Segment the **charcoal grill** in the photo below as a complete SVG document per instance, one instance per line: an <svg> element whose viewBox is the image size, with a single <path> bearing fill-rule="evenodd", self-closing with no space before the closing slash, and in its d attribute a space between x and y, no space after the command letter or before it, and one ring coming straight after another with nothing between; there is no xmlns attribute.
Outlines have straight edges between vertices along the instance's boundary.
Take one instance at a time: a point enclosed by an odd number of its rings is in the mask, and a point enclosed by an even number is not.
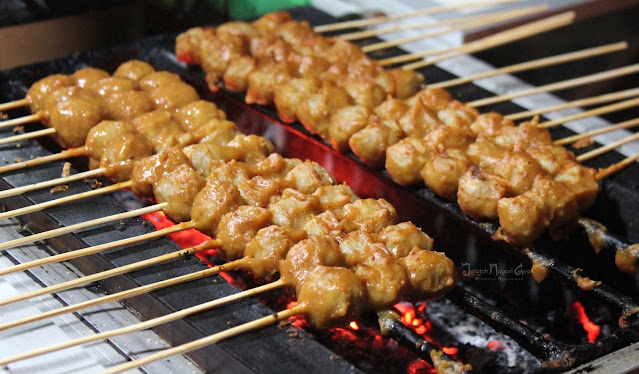
<svg viewBox="0 0 639 374"><path fill-rule="evenodd" d="M496 228L495 224L472 222L452 203L441 199L425 188L400 187L393 183L385 172L362 165L353 154L337 154L300 126L281 124L272 108L244 105L241 96L224 91L214 93L208 92L200 69L187 69L176 61L173 52L174 35L160 35L115 48L94 50L67 58L13 69L0 74L0 98L2 102L23 97L29 85L44 76L55 73L70 73L88 65L112 71L122 62L135 58L147 61L160 70L174 71L197 88L202 96L216 103L246 133L260 134L270 139L283 156L316 160L363 197L386 198L395 206L402 220L411 220L435 239L436 249L443 250L457 263L480 269L494 263L500 269L529 268L533 262L550 265L548 279L539 285L531 282L529 274L517 282L469 277L443 299L430 302L426 316L432 316L433 345L394 319L385 319L390 336L427 359L431 348L454 345L460 349L454 357L474 364L479 371L526 372L537 369L562 370L585 363L639 341L638 309L639 291L637 278L620 273L613 265L614 248L639 241L639 224L634 213L639 209L639 192L633 181L639 180L639 167L635 165L603 182L601 195L589 215L606 224L612 231L605 238L612 249L595 256L585 232L578 231L567 241L556 243L545 237L526 250L490 239ZM377 370L350 357L348 352L333 351L302 330L293 339L285 328L274 326L189 353L190 357L205 370L237 372L277 372L292 371L350 373ZM220 275L125 300L126 306L148 319L237 292ZM172 344L177 345L274 312L256 299L234 304L158 327L156 331ZM110 195L22 216L19 223L29 232L38 232L125 211L122 203ZM164 238L71 261L87 275L177 250L176 243ZM142 234L152 229L141 219L129 220L47 240L46 245L58 253ZM205 265L197 258L192 257L102 281L98 285L109 293L201 270ZM512 369L499 353L489 354L493 360L476 359L482 354L451 332L461 320L476 332L489 331L506 345L513 341L520 345L515 355L526 364ZM573 329L558 331L556 325L571 319L562 315L571 301L583 303L606 329L597 343L589 345L583 333ZM48 139L1 146L0 155L6 162L40 156L59 151L58 146ZM28 173L18 172L1 175L0 184L6 188L59 177L61 162L32 167ZM8 210L51 199L51 192L44 190L6 199L2 202ZM604 284L587 293L576 287L574 273L577 269ZM317 24L332 22L331 17L304 7L293 11L294 18L310 19ZM487 92L475 86L466 85L452 94L466 101L488 96ZM451 74L430 66L425 72L430 82L452 78ZM56 197L90 190L90 183L75 183ZM623 156L612 153L593 162L594 167L620 160ZM491 107L505 114L519 110L515 104L507 103ZM86 170L85 160L72 161L76 170ZM2 136L9 136L12 130L4 130ZM557 131L560 137L570 130ZM485 326L492 326L500 335Z"/></svg>

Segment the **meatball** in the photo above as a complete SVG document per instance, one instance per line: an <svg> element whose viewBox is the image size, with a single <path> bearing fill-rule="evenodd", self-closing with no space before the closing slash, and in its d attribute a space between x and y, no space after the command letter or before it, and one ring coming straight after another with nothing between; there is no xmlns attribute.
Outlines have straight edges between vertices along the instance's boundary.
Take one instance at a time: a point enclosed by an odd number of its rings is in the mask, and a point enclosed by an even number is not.
<svg viewBox="0 0 639 374"><path fill-rule="evenodd" d="M458 181L467 171L472 164L472 162L464 152L458 149L450 148L443 152L437 151L431 152L430 156L422 170L421 175L426 185L438 195L448 199L454 199L458 189Z"/></svg>
<svg viewBox="0 0 639 374"><path fill-rule="evenodd" d="M388 97L383 103L373 109L373 113L379 118L383 120L390 120L397 119L403 116L410 106L405 102L392 97Z"/></svg>
<svg viewBox="0 0 639 374"><path fill-rule="evenodd" d="M57 110L57 104L74 99L82 99L100 106L103 105L102 99L98 95L91 91L77 86L68 86L59 88L51 92L44 101L44 105L42 109L46 111L50 115Z"/></svg>
<svg viewBox="0 0 639 374"><path fill-rule="evenodd" d="M331 236L341 241L346 234L342 231L343 223L336 214L330 211L324 211L324 212L309 219L304 226L303 230L310 236Z"/></svg>
<svg viewBox="0 0 639 374"><path fill-rule="evenodd" d="M272 197L280 194L285 187L280 179L269 179L259 175L253 177L250 179L242 181L237 185L245 204L263 207L267 207Z"/></svg>
<svg viewBox="0 0 639 374"><path fill-rule="evenodd" d="M114 93L121 92L131 91L135 89L135 82L130 79L123 77L117 77L107 77L102 79L87 86L88 88L102 96L106 96L110 95Z"/></svg>
<svg viewBox="0 0 639 374"><path fill-rule="evenodd" d="M475 109L455 100L448 103L445 108L437 112L438 117L446 126L468 129L470 129L470 124L474 122L475 119L480 113Z"/></svg>
<svg viewBox="0 0 639 374"><path fill-rule="evenodd" d="M297 294L300 305L303 309L305 319L314 326L321 328L326 328L342 326L358 318L365 306L366 298L363 286L357 277L349 269L335 267L318 266L311 272Z"/></svg>
<svg viewBox="0 0 639 374"><path fill-rule="evenodd" d="M285 65L276 63L270 63L256 69L248 75L248 87L246 93L245 100L247 104L253 104L268 105L273 102L275 88L290 79L289 73Z"/></svg>
<svg viewBox="0 0 639 374"><path fill-rule="evenodd" d="M223 216L235 210L243 204L243 200L237 187L231 183L226 181L208 180L204 188L196 195L191 212L191 216L197 229L208 235L216 237L220 221Z"/></svg>
<svg viewBox="0 0 639 374"><path fill-rule="evenodd" d="M195 129L188 131L193 137L193 141L196 142L221 145L225 145L235 138L240 132L235 123L224 119L211 119Z"/></svg>
<svg viewBox="0 0 639 374"><path fill-rule="evenodd" d="M166 151L162 151L152 156L146 158L137 162L133 168L131 176L131 180L133 184L131 188L134 193L139 196L153 196L153 187L156 182L168 173L172 172L182 165L188 165L189 161L185 154L178 148L173 148Z"/></svg>
<svg viewBox="0 0 639 374"><path fill-rule="evenodd" d="M370 109L368 107L360 105L351 105L339 109L331 115L328 130L329 139L332 147L340 152L346 152L349 148L349 140L353 134L366 127L371 113Z"/></svg>
<svg viewBox="0 0 639 374"><path fill-rule="evenodd" d="M121 64L116 70L113 74L114 77L118 77L127 78L133 81L138 81L142 78L155 71L154 67L147 63L139 60L131 60Z"/></svg>
<svg viewBox="0 0 639 374"><path fill-rule="evenodd" d="M413 138L405 138L387 148L386 153L385 168L395 183L402 185L411 185L422 181L421 172L428 159L432 149L423 139Z"/></svg>
<svg viewBox="0 0 639 374"><path fill-rule="evenodd" d="M360 231L353 231L339 245L347 265L361 281L365 287L369 307L376 310L387 308L397 303L401 298L407 284L407 278L403 269L388 251L383 243L376 242L373 234Z"/></svg>
<svg viewBox="0 0 639 374"><path fill-rule="evenodd" d="M560 146L548 145L533 145L527 149L527 153L534 159L536 160L545 172L553 176L557 174L565 164L570 163L575 161L575 155L571 152Z"/></svg>
<svg viewBox="0 0 639 374"><path fill-rule="evenodd" d="M579 217L579 211L577 199L575 194L569 187L562 183L549 178L536 178L531 192L536 194L549 209L550 228L561 228L564 226L569 226L574 225Z"/></svg>
<svg viewBox="0 0 639 374"><path fill-rule="evenodd" d="M110 94L105 98L106 116L111 119L118 120L131 120L153 110L154 108L154 104L150 96L146 92L140 91L126 91Z"/></svg>
<svg viewBox="0 0 639 374"><path fill-rule="evenodd" d="M220 171L215 169L225 162L226 162L239 158L240 154L237 149L230 147L212 144L202 143L198 143L184 148L183 151L190 161L192 165L199 173L205 177L211 177L212 173L218 175ZM246 180L249 174L245 172Z"/></svg>
<svg viewBox="0 0 639 374"><path fill-rule="evenodd" d="M413 70L409 70L398 68L389 70L390 74L391 74L395 81L396 90L395 95L398 99L406 99L418 92L422 85L425 79L423 75Z"/></svg>
<svg viewBox="0 0 639 374"><path fill-rule="evenodd" d="M283 261L291 247L300 241L306 239L307 235L304 231L296 230L286 227L272 225L259 230L253 239L247 243L245 250L245 256L251 259L246 268L259 277L266 280L271 280L279 273L280 261Z"/></svg>
<svg viewBox="0 0 639 374"><path fill-rule="evenodd" d="M416 100L414 104L400 117L399 122L400 125L405 134L409 137L422 138L438 127L442 127L437 115L435 111L423 105L422 101Z"/></svg>
<svg viewBox="0 0 639 374"><path fill-rule="evenodd" d="M510 128L515 126L512 120L506 119L501 114L494 112L487 113L481 114L476 117L474 122L470 126L472 132L477 136L483 136L492 139L499 133L502 128L506 127Z"/></svg>
<svg viewBox="0 0 639 374"><path fill-rule="evenodd" d="M83 99L71 99L59 103L49 116L50 125L56 130L56 138L60 145L66 148L72 148L84 146L89 131L103 119L103 111L102 107L94 102Z"/></svg>
<svg viewBox="0 0 639 374"><path fill-rule="evenodd" d="M366 127L352 135L349 141L350 148L363 162L371 166L380 167L384 165L387 148L396 143L405 136L397 121L391 120L381 120L375 117L371 117L371 119Z"/></svg>
<svg viewBox="0 0 639 374"><path fill-rule="evenodd" d="M342 88L326 81L318 92L314 93L307 97L296 106L295 115L309 132L316 134L327 140L329 139L329 130L331 113L335 112L340 108L350 105L351 101L346 91Z"/></svg>
<svg viewBox="0 0 639 374"><path fill-rule="evenodd" d="M517 245L523 245L528 244L535 240L548 226L549 222L549 213L548 208L538 196L529 191L521 195L511 198L502 198L497 205L500 227L495 237Z"/></svg>
<svg viewBox="0 0 639 374"><path fill-rule="evenodd" d="M479 166L480 169L487 172L493 172L496 164L503 158L507 150L487 139L480 139L469 145L466 150L467 154L475 165Z"/></svg>
<svg viewBox="0 0 639 374"><path fill-rule="evenodd" d="M237 134L227 145L237 150L241 156L236 159L249 163L256 163L263 159L275 151L274 145L267 139L263 137L255 135L251 135Z"/></svg>
<svg viewBox="0 0 639 374"><path fill-rule="evenodd" d="M285 185L302 193L310 194L316 191L318 187L331 185L335 183L335 179L329 172L316 162L310 161L304 161L304 162L296 166L285 176L284 181Z"/></svg>
<svg viewBox="0 0 639 374"><path fill-rule="evenodd" d="M296 107L310 96L318 91L320 87L320 80L313 78L293 78L275 87L273 100L279 115L282 120L287 123L293 123L297 118L295 113Z"/></svg>
<svg viewBox="0 0 639 374"><path fill-rule="evenodd" d="M291 247L288 252L284 261L280 263L281 278L286 284L295 288L298 294L309 273L313 271L316 267L321 265L328 266L345 266L345 259L340 251L338 242L335 238L328 236L311 236L308 238L300 241Z"/></svg>
<svg viewBox="0 0 639 374"><path fill-rule="evenodd" d="M398 220L397 214L393 206L384 199L370 199L360 199L350 204L345 205L342 212L341 217L344 221L344 229L348 232L359 230L374 233L379 232L389 225L396 224Z"/></svg>
<svg viewBox="0 0 639 374"><path fill-rule="evenodd" d="M29 102L29 106L32 113L36 113L44 108L46 98L54 91L60 88L71 86L74 82L69 76L60 74L54 74L35 82L29 89L26 96Z"/></svg>
<svg viewBox="0 0 639 374"><path fill-rule="evenodd" d="M423 250L431 250L433 246L433 239L431 238L412 223L410 222L403 222L398 224L392 225L385 228L379 233L379 240L384 243L388 251L394 258L399 259L408 256L412 249L417 247Z"/></svg>
<svg viewBox="0 0 639 374"><path fill-rule="evenodd" d="M87 88L91 86L100 80L109 77L109 73L101 69L91 67L87 67L76 71L70 77L75 85L83 88Z"/></svg>
<svg viewBox="0 0 639 374"><path fill-rule="evenodd" d="M179 75L166 71L156 71L148 74L143 77L137 81L137 86L143 90L150 91L155 89L161 86L174 83L178 83L182 82L182 81Z"/></svg>
<svg viewBox="0 0 639 374"><path fill-rule="evenodd" d="M450 148L454 148L464 150L475 140L470 130L463 128L444 126L438 126L431 131L423 138L425 143L431 148L443 151Z"/></svg>
<svg viewBox="0 0 639 374"><path fill-rule="evenodd" d="M133 167L137 161L152 155L152 146L144 137L131 133L126 133L120 135L107 145L104 150L100 159L100 167L106 168L106 175L112 180L116 182L121 182L130 180Z"/></svg>
<svg viewBox="0 0 639 374"><path fill-rule="evenodd" d="M199 173L188 165L182 164L170 173L167 173L158 180L153 187L154 195L159 203L167 202L168 206L164 208L165 214L175 222L183 222L191 220L191 212L196 195L202 190L206 183L205 179L200 176Z"/></svg>
<svg viewBox="0 0 639 374"><path fill-rule="evenodd" d="M494 173L509 181L514 194L518 195L524 193L532 187L535 179L538 175L544 175L545 173L541 167L534 159L524 152L509 151L505 153L503 158L494 165Z"/></svg>
<svg viewBox="0 0 639 374"><path fill-rule="evenodd" d="M437 297L453 287L455 283L454 274L454 263L443 253L433 251L414 248L409 254L398 261L403 268L408 277L409 285L406 295L416 300L422 301L426 299Z"/></svg>
<svg viewBox="0 0 639 374"><path fill-rule="evenodd" d="M305 223L313 216L319 213L319 202L317 198L311 195L307 195L292 189L288 188L283 191L282 196L274 196L267 208L273 215L273 223L282 226L291 227L297 229L302 229Z"/></svg>
<svg viewBox="0 0 639 374"><path fill-rule="evenodd" d="M244 257L245 247L255 236L259 230L270 225L272 214L266 209L252 206L242 205L237 209L224 215L220 220L217 233L217 238L222 244L220 250L224 255L227 260L235 260Z"/></svg>
<svg viewBox="0 0 639 374"><path fill-rule="evenodd" d="M199 128L209 121L214 119L221 120L226 120L226 114L217 107L214 103L204 100L198 100L189 103L179 108L174 114L175 118L178 122L184 131L193 131Z"/></svg>
<svg viewBox="0 0 639 374"><path fill-rule="evenodd" d="M594 203L598 194L599 186L596 177L596 170L585 167L575 162L566 162L555 176L554 179L566 185L575 195L579 206L579 210L583 212L591 207Z"/></svg>
<svg viewBox="0 0 639 374"><path fill-rule="evenodd" d="M153 145L156 152L167 150L177 145L184 146L190 144L192 141L190 134L184 132L177 123L173 120L170 112L166 110L156 110L142 115L134 119L132 123L139 134L147 138Z"/></svg>
<svg viewBox="0 0 639 374"><path fill-rule="evenodd" d="M324 211L329 210L338 214L341 214L343 208L346 204L353 203L357 200L357 197L351 188L345 184L341 184L339 185L334 185L320 186L313 192L313 196L317 197L319 202L319 210Z"/></svg>
<svg viewBox="0 0 639 374"><path fill-rule="evenodd" d="M102 121L89 130L85 143L85 148L89 156L93 159L100 160L105 149L116 140L128 133L134 133L135 129L131 123L126 121Z"/></svg>
<svg viewBox="0 0 639 374"><path fill-rule="evenodd" d="M510 195L510 183L497 175L482 172L479 168L472 166L468 170L459 180L457 196L457 200L460 207L465 214L475 219L496 219L498 215L497 210L497 203L501 199Z"/></svg>
<svg viewBox="0 0 639 374"><path fill-rule="evenodd" d="M223 75L224 84L226 88L232 91L243 92L247 90L249 85L249 76L257 67L257 62L255 58L251 56L243 56L233 61Z"/></svg>
<svg viewBox="0 0 639 374"><path fill-rule="evenodd" d="M419 99L426 107L435 111L436 112L446 109L453 100L452 96L445 89L441 88L430 88L426 88L421 90L417 95Z"/></svg>
<svg viewBox="0 0 639 374"><path fill-rule="evenodd" d="M386 93L381 87L373 82L362 80L350 80L345 82L336 82L339 84L345 89L353 102L357 105L361 105L370 108L375 107L383 102L386 98Z"/></svg>
<svg viewBox="0 0 639 374"><path fill-rule="evenodd" d="M200 98L195 89L191 86L185 83L179 82L175 82L160 86L150 91L150 95L158 109L175 110L187 104L200 99Z"/></svg>
<svg viewBox="0 0 639 374"><path fill-rule="evenodd" d="M539 146L552 145L552 140L548 131L548 130L539 128L536 122L525 122L517 126L505 126L500 129L494 137L493 141L500 146L510 150L519 151L525 151L530 147L534 145Z"/></svg>

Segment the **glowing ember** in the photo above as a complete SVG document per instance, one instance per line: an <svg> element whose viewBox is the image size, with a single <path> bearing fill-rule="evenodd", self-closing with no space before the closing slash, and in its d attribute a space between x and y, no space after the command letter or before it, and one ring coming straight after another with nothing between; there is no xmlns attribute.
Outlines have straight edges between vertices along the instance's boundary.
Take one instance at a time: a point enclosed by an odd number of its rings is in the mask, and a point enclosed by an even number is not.
<svg viewBox="0 0 639 374"><path fill-rule="evenodd" d="M580 323L583 327L587 334L588 340L590 343L594 343L598 337L600 332L600 327L592 322L590 320L584 309L583 305L579 301L572 303L572 308L576 315Z"/></svg>
<svg viewBox="0 0 639 374"><path fill-rule="evenodd" d="M429 323L420 318L417 318L417 316L415 308L412 304L403 302L404 303L399 303L394 306L401 314L401 320L405 325L413 328L418 334L423 335L428 331L429 327ZM423 312L425 310L426 304L420 304L418 308L419 312Z"/></svg>
<svg viewBox="0 0 639 374"><path fill-rule="evenodd" d="M350 321L349 327L354 330L359 330L359 324L358 326L357 322L353 321L351 323Z"/></svg>
<svg viewBox="0 0 639 374"><path fill-rule="evenodd" d="M167 235L182 248L187 248L198 245L207 240L211 240L210 237L194 229L190 229ZM164 213L160 211L149 213L140 216L144 219L152 223L157 230L176 225L172 221L168 219Z"/></svg>
<svg viewBox="0 0 639 374"><path fill-rule="evenodd" d="M428 364L425 360L419 359L417 360L412 362L408 365L407 372L410 374L420 374L433 373L434 371L433 367Z"/></svg>
<svg viewBox="0 0 639 374"><path fill-rule="evenodd" d="M458 352L458 348L454 347L444 347L440 350L446 354L451 355L456 355Z"/></svg>
<svg viewBox="0 0 639 374"><path fill-rule="evenodd" d="M499 341L495 340L488 342L487 346L490 351L495 352L504 350L506 347Z"/></svg>

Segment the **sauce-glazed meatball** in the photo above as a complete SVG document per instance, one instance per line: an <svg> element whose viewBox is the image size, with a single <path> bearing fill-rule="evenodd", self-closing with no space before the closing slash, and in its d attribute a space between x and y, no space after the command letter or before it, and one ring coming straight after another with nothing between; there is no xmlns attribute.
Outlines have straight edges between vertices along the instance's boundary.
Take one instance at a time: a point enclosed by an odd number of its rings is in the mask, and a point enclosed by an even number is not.
<svg viewBox="0 0 639 374"><path fill-rule="evenodd" d="M46 98L54 91L60 88L70 86L74 84L73 80L69 76L60 74L53 74L34 83L27 92L26 97L29 102L29 106L32 113L36 113L44 108Z"/></svg>
<svg viewBox="0 0 639 374"><path fill-rule="evenodd" d="M163 209L167 216L175 222L182 222L191 220L191 212L196 195L202 190L206 183L205 179L200 176L195 170L188 165L182 164L173 171L166 174L156 182L153 189L156 200L160 203L166 202L169 204Z"/></svg>
<svg viewBox="0 0 639 374"><path fill-rule="evenodd" d="M172 148L167 151L163 151L139 161L134 166L131 177L133 184L131 188L134 193L139 196L153 196L153 187L156 182L164 176L178 168L181 165L189 165L189 160L180 149Z"/></svg>
<svg viewBox="0 0 639 374"><path fill-rule="evenodd" d="M106 146L100 160L100 166L107 169L106 173L108 177L114 181L119 182L130 180L133 167L137 161L144 159L152 154L152 147L146 138L132 133L126 133L118 137L111 143Z"/></svg>
<svg viewBox="0 0 639 374"><path fill-rule="evenodd" d="M87 67L76 71L70 77L74 83L76 85L83 88L88 88L102 79L109 77L109 73L101 69L91 67Z"/></svg>
<svg viewBox="0 0 639 374"><path fill-rule="evenodd" d="M307 235L304 231L291 229L291 228L272 225L258 231L255 237L246 245L245 256L251 258L247 269L262 279L271 280L280 272L280 261L283 261L291 247L300 241L306 239Z"/></svg>
<svg viewBox="0 0 639 374"><path fill-rule="evenodd" d="M244 257L245 247L255 236L259 230L270 225L272 214L267 210L263 208L245 205L241 205L238 209L224 215L220 220L217 236L217 239L221 241L222 245L220 249L224 254L225 258L229 260L234 260Z"/></svg>
<svg viewBox="0 0 639 374"><path fill-rule="evenodd" d="M213 237L217 235L218 227L221 219L224 215L233 211L244 204L240 192L234 184L226 181L212 180L208 180L204 188L198 193L193 202L193 207L191 213L192 218L194 221L197 229Z"/></svg>
<svg viewBox="0 0 639 374"><path fill-rule="evenodd" d="M113 74L114 77L118 77L127 78L133 81L138 81L142 78L155 71L154 67L147 63L143 61L137 60L130 60L120 65Z"/></svg>

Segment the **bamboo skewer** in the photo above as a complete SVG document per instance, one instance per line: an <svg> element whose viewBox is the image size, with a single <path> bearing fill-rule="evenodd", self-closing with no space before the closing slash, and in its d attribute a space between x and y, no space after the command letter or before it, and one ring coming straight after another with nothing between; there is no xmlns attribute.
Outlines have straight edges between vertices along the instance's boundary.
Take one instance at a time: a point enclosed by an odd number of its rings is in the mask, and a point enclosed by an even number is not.
<svg viewBox="0 0 639 374"><path fill-rule="evenodd" d="M362 52L366 53L388 48L415 41L430 38L436 36L477 27L493 23L516 18L546 10L548 6L539 6L541 7L525 8L512 11L502 12L488 16L477 17L473 20L470 20L459 25L443 29L397 39L395 40L381 42L364 46L361 48Z"/></svg>
<svg viewBox="0 0 639 374"><path fill-rule="evenodd" d="M521 39L567 25L573 22L575 17L575 12L568 12L558 15L546 18L542 20L533 22L477 40L455 48L448 52L426 60L415 62L401 67L406 70L413 70L421 68L464 54L468 54L502 45L517 40ZM421 57L419 53L413 56Z"/></svg>
<svg viewBox="0 0 639 374"><path fill-rule="evenodd" d="M466 103L468 105L474 107L478 107L502 102L525 96L529 96L535 94L545 92L551 92L587 84L631 74L639 71L639 63L627 66L589 75L562 81L512 93L474 101Z"/></svg>
<svg viewBox="0 0 639 374"><path fill-rule="evenodd" d="M140 367L140 366L166 358L177 354L181 354L189 352L223 340L238 335L258 329L269 326L287 318L303 313L305 308L301 305L298 306L240 325L192 342L168 349L159 352L136 360L124 363L101 372L100 374L113 374Z"/></svg>
<svg viewBox="0 0 639 374"><path fill-rule="evenodd" d="M13 188L8 190L0 191L0 198L4 198L21 194L37 190L56 186L88 178L104 175L106 171L105 167L75 174L68 177L60 178L20 187Z"/></svg>
<svg viewBox="0 0 639 374"><path fill-rule="evenodd" d="M6 305L35 297L54 293L101 280L126 273L163 262L175 259L198 252L193 249L197 247L192 247L187 250L180 251L159 256L127 265L117 267L109 270L100 272L75 279L65 282L45 287L21 294L0 300L0 306ZM210 249L220 244L217 240L206 241L207 245L203 245L199 251Z"/></svg>
<svg viewBox="0 0 639 374"><path fill-rule="evenodd" d="M506 119L516 120L535 116L536 115L548 113L576 107L593 105L615 101L639 96L639 88L634 88L632 89L624 90L620 91L587 98L575 100L568 102L543 108L521 112L504 116Z"/></svg>
<svg viewBox="0 0 639 374"><path fill-rule="evenodd" d="M22 134L9 137L0 139L0 144L5 144L13 142L40 137L56 133L56 130L53 128L45 128L45 129L29 132Z"/></svg>
<svg viewBox="0 0 639 374"><path fill-rule="evenodd" d="M168 205L168 203L160 203L147 207L109 216L96 219L47 231L21 238L2 243L0 243L0 250L4 250L18 246L58 236L82 229L116 221L135 217L144 214L160 210Z"/></svg>
<svg viewBox="0 0 639 374"><path fill-rule="evenodd" d="M2 128L21 125L29 123L38 122L44 120L46 116L42 111L37 113L21 117L0 122L0 128Z"/></svg>
<svg viewBox="0 0 639 374"><path fill-rule="evenodd" d="M86 153L86 149L83 147L79 147L77 148L67 149L55 154L40 157L25 161L18 162L13 164L2 166L0 168L0 174L21 169L24 168L38 165L50 162L74 157L84 156Z"/></svg>
<svg viewBox="0 0 639 374"><path fill-rule="evenodd" d="M573 61L619 51L627 49L629 43L625 42L619 42L606 45L558 55L516 64L476 74L461 78L454 79L447 81L427 85L431 88L445 88L459 85L486 78L504 74L507 74L535 69ZM525 115L520 118L529 117L539 113L534 113L529 115Z"/></svg>
<svg viewBox="0 0 639 374"><path fill-rule="evenodd" d="M402 24L387 27L342 34L338 37L349 41L390 33L409 30L431 28L440 28L444 26L451 26L483 20L485 22L496 22L500 19L494 20L498 16L511 18L544 11L549 9L545 4L541 6L525 8L512 11L506 11L484 14L476 16L458 18L442 20L416 24Z"/></svg>
<svg viewBox="0 0 639 374"><path fill-rule="evenodd" d="M636 126L639 126L639 117L634 119L630 120L611 126L604 127L602 128L571 136L554 141L554 144L559 145L563 145L571 143L586 138L622 129L629 128Z"/></svg>
<svg viewBox="0 0 639 374"><path fill-rule="evenodd" d="M112 192L130 187L134 183L131 181L127 181L92 190L57 199L12 210L0 213L0 219L4 219L39 211L55 206L77 201L79 200Z"/></svg>
<svg viewBox="0 0 639 374"><path fill-rule="evenodd" d="M639 139L639 133L633 135L612 143L598 148L589 152L588 152L576 157L577 161L582 162L587 160L598 156L620 147L620 146L634 141Z"/></svg>
<svg viewBox="0 0 639 374"><path fill-rule="evenodd" d="M144 330L198 313L211 309L236 301L263 293L284 286L284 282L280 280L274 282L214 300L160 317L118 329L92 335L66 342L5 358L0 360L0 365L6 365L10 363L38 356L87 343L99 340L104 340L128 333Z"/></svg>
<svg viewBox="0 0 639 374"><path fill-rule="evenodd" d="M627 100L593 109L558 119L541 123L538 126L542 128L548 128L572 121L587 117L613 112L618 110L622 110L634 107L639 105L639 98L635 98L633 99Z"/></svg>
<svg viewBox="0 0 639 374"><path fill-rule="evenodd" d="M29 105L29 100L26 98L0 104L0 112L3 111L17 108Z"/></svg>
<svg viewBox="0 0 639 374"><path fill-rule="evenodd" d="M0 276L30 269L31 268L64 261L101 252L115 248L138 243L145 241L154 239L182 231L194 228L194 221L184 222L152 232L91 247L84 248L39 259L12 266L4 269L0 269Z"/></svg>
<svg viewBox="0 0 639 374"><path fill-rule="evenodd" d="M619 171L638 160L639 160L639 153L634 154L636 155L630 156L623 160L604 169L600 169L596 175L596 180L600 180L604 179L613 174Z"/></svg>
<svg viewBox="0 0 639 374"><path fill-rule="evenodd" d="M317 26L313 28L314 31L319 32L335 31L365 26L419 16L436 14L459 9L482 7L500 4L517 2L520 0L489 0L485 1L473 1L460 4L436 7L412 11L396 15L382 16L365 19L348 21Z"/></svg>

